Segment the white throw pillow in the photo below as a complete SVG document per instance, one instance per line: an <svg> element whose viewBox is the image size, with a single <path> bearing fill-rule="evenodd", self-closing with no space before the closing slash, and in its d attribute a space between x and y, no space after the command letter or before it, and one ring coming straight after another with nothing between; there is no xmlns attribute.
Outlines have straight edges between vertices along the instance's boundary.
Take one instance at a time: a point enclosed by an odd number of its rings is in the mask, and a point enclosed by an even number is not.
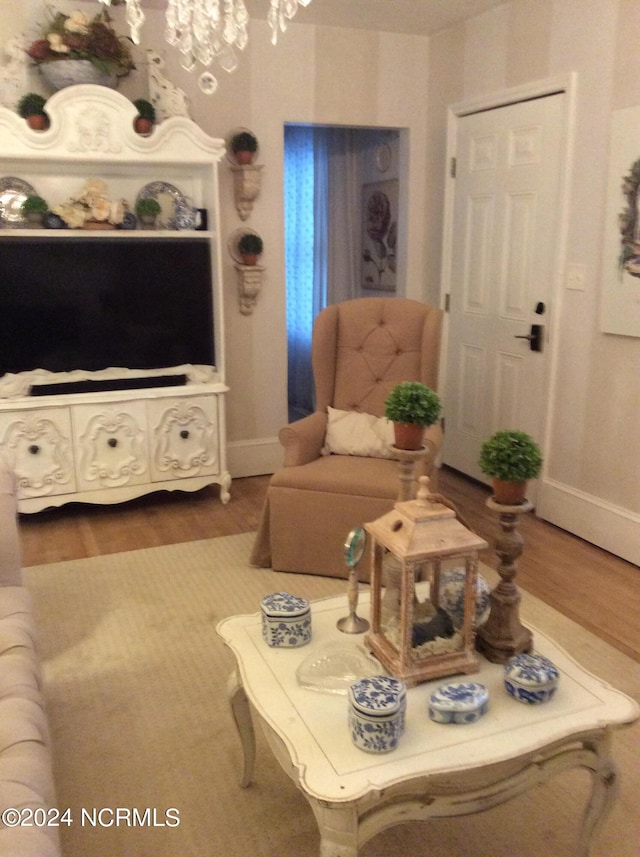
<svg viewBox="0 0 640 857"><path fill-rule="evenodd" d="M392 422L385 418L378 418L370 414L360 412L339 410L328 406L328 421L324 447L322 451L323 455L336 454L383 458L393 458L390 448L394 442L394 432Z"/></svg>

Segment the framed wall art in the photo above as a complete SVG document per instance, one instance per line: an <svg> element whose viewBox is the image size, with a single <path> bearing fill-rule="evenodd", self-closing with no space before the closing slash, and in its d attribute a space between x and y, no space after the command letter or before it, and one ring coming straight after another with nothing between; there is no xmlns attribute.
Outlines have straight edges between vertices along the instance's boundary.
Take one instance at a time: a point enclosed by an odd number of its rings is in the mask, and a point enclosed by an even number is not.
<svg viewBox="0 0 640 857"><path fill-rule="evenodd" d="M397 275L396 271L398 232L398 207L399 183L397 179L363 184L362 211L362 268L361 287L365 290L395 291L397 286Z"/></svg>
<svg viewBox="0 0 640 857"><path fill-rule="evenodd" d="M636 337L640 337L640 107L631 107L615 111L612 116L609 173L607 192L604 238L601 313L601 328L603 332Z"/></svg>

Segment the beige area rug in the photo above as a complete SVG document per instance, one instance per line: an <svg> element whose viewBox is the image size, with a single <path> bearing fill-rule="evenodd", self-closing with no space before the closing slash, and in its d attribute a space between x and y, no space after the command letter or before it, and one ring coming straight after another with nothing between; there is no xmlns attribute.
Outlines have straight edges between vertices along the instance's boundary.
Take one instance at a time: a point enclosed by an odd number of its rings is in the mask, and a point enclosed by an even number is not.
<svg viewBox="0 0 640 857"><path fill-rule="evenodd" d="M239 789L240 747L227 706L226 681L234 660L214 630L218 621L228 615L258 611L262 595L282 589L312 598L346 592L344 581L283 574L247 566L253 535L247 534L28 568L24 574L35 601L52 729L59 808L69 808L73 823L60 829L66 857L318 857L319 834L309 805L274 760L259 730L255 781L248 790ZM378 835L362 848L362 857L568 857L575 853L577 822L588 793L588 774L579 771L562 775L509 804L475 816L399 826ZM552 635L584 665L640 700L640 666L536 599L524 596L521 616ZM595 857L638 857L640 853L639 807L640 803L639 725L615 734L614 748L621 772L621 795L599 838ZM109 824L116 808L157 811L143 827ZM162 826L168 807L179 810L179 826ZM87 821L101 808L103 826ZM81 809L89 811L82 825Z"/></svg>

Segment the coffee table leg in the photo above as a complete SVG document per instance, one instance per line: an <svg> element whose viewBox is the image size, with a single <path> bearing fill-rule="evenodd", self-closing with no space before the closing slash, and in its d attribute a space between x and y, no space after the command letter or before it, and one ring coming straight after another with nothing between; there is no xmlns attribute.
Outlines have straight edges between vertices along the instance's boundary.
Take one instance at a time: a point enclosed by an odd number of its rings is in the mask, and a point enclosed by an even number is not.
<svg viewBox="0 0 640 857"><path fill-rule="evenodd" d="M592 789L590 799L586 809L583 821L578 853L580 857L589 857L592 841L617 797L618 790L617 769L610 752L611 742L610 733L584 743L596 756L596 761L591 769L592 779Z"/></svg>
<svg viewBox="0 0 640 857"><path fill-rule="evenodd" d="M316 800L306 795L316 819L321 836L319 857L358 857L358 817L355 807L334 805Z"/></svg>
<svg viewBox="0 0 640 857"><path fill-rule="evenodd" d="M227 690L232 713L241 742L244 760L244 768L240 783L241 788L246 788L251 784L255 762L255 734L248 700L238 673L234 670L228 680Z"/></svg>

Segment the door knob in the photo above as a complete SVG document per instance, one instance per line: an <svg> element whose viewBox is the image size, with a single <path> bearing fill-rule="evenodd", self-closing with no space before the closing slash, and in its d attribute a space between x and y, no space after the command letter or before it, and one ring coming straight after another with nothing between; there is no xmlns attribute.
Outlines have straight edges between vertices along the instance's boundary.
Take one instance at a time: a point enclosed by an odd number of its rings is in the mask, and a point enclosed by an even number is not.
<svg viewBox="0 0 640 857"><path fill-rule="evenodd" d="M542 336L544 328L542 325L532 324L530 333L526 335L515 335L515 338L528 340L530 344L530 351L542 352L543 348L543 336Z"/></svg>

